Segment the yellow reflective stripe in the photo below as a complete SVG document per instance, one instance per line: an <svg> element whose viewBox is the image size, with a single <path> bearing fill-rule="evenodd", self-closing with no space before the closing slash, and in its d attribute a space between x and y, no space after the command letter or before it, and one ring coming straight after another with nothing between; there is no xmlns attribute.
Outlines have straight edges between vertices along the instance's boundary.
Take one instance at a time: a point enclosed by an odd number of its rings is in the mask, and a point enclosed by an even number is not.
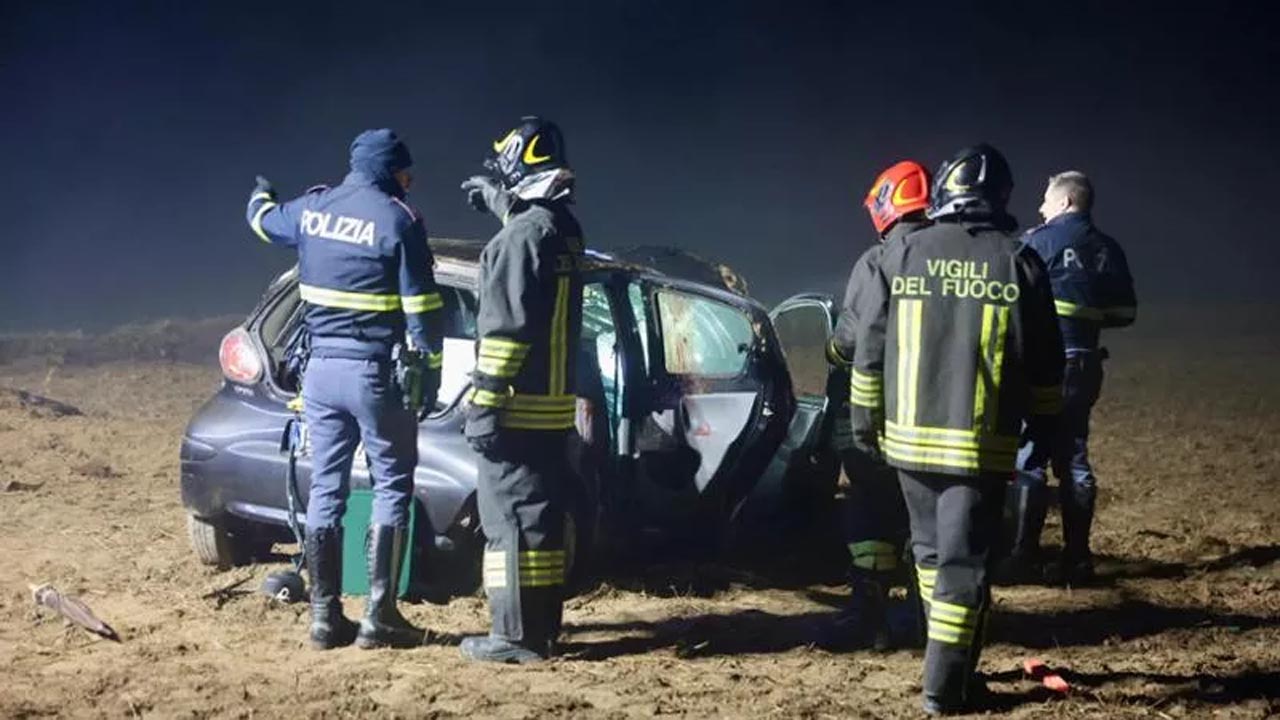
<svg viewBox="0 0 1280 720"><path fill-rule="evenodd" d="M852 564L856 567L869 570L891 570L896 568L898 564L898 558L896 549L892 543L875 540L853 542L847 545L852 558Z"/></svg>
<svg viewBox="0 0 1280 720"><path fill-rule="evenodd" d="M976 626L980 612L976 609L934 599L931 610L930 618L962 627Z"/></svg>
<svg viewBox="0 0 1280 720"><path fill-rule="evenodd" d="M974 635L974 631L970 629L959 629L939 623L930 621L928 627L928 639L954 645L971 646Z"/></svg>
<svg viewBox="0 0 1280 720"><path fill-rule="evenodd" d="M570 286L570 277L566 275L558 278L550 335L549 359L550 375L548 388L551 395L562 395L565 391L567 372L568 346L567 338L568 328L568 298Z"/></svg>
<svg viewBox="0 0 1280 720"><path fill-rule="evenodd" d="M270 193L263 191L259 191L251 196L250 203L259 200L272 200L272 196Z"/></svg>
<svg viewBox="0 0 1280 720"><path fill-rule="evenodd" d="M975 449L963 449L909 444L886 436L882 446L885 454L890 460L921 465L960 469L973 471L984 470L995 472L1011 471L1015 463L1015 453L995 450L987 448Z"/></svg>
<svg viewBox="0 0 1280 720"><path fill-rule="evenodd" d="M264 242L272 242L266 234L262 227L262 219L266 212L275 207L277 207L277 203L273 202L264 202L257 210L250 222L251 228Z"/></svg>
<svg viewBox="0 0 1280 720"><path fill-rule="evenodd" d="M987 449L999 452L1016 452L1019 441L1017 436L994 435L983 434L973 429L959 429L922 426L903 426L888 420L885 425L885 437L907 444L972 450Z"/></svg>
<svg viewBox="0 0 1280 720"><path fill-rule="evenodd" d="M546 587L564 584L566 553L562 550L528 550L519 553L520 586L525 587Z"/></svg>
<svg viewBox="0 0 1280 720"><path fill-rule="evenodd" d="M427 353L427 366L431 369L441 369L443 366L443 353Z"/></svg>
<svg viewBox="0 0 1280 720"><path fill-rule="evenodd" d="M427 293L425 294L406 296L400 296L401 305L405 313L423 313L443 308L444 304L440 293Z"/></svg>
<svg viewBox="0 0 1280 720"><path fill-rule="evenodd" d="M531 348L529 344L495 336L486 336L481 339L479 349L481 354L497 358L525 358Z"/></svg>
<svg viewBox="0 0 1280 720"><path fill-rule="evenodd" d="M883 379L880 375L864 373L855 368L851 370L850 390L850 402L858 406L876 408L880 406L883 395Z"/></svg>
<svg viewBox="0 0 1280 720"><path fill-rule="evenodd" d="M467 399L473 404L484 407L492 407L499 408L504 406L509 396L480 388L474 388Z"/></svg>
<svg viewBox="0 0 1280 720"><path fill-rule="evenodd" d="M483 556L483 580L485 588L499 589L508 587L507 576L507 551L486 551Z"/></svg>
<svg viewBox="0 0 1280 720"><path fill-rule="evenodd" d="M1058 414L1062 409L1063 397L1061 387L1057 385L1050 386L1031 386L1031 414L1046 415Z"/></svg>
<svg viewBox="0 0 1280 720"><path fill-rule="evenodd" d="M562 415L532 414L505 412L500 419L500 424L504 427L515 429L540 430L554 430L567 429L574 426L574 415L571 413Z"/></svg>
<svg viewBox="0 0 1280 720"><path fill-rule="evenodd" d="M485 374L501 378L508 378L515 377L519 372L521 361L514 359L498 359L481 355L477 361L476 369Z"/></svg>
<svg viewBox="0 0 1280 720"><path fill-rule="evenodd" d="M305 284L299 284L301 298L306 302L326 307L375 312L385 312L400 310L400 296L392 294L375 294L333 290Z"/></svg>
<svg viewBox="0 0 1280 720"><path fill-rule="evenodd" d="M1055 307L1056 311L1059 316L1091 320L1102 320L1104 317L1104 311L1100 309L1076 304L1061 300L1055 300Z"/></svg>
<svg viewBox="0 0 1280 720"><path fill-rule="evenodd" d="M995 428L999 414L999 392L1002 373L1005 339L1010 311L1008 306L984 304L979 351L979 362L975 373L974 413L973 425L976 430Z"/></svg>
<svg viewBox="0 0 1280 720"><path fill-rule="evenodd" d="M916 400L920 358L920 347L923 300L901 299L898 304L897 409L897 417L900 424L913 424L916 416Z"/></svg>
<svg viewBox="0 0 1280 720"><path fill-rule="evenodd" d="M506 405L509 409L526 410L532 412L573 412L576 407L576 397L572 395L551 396L524 394L515 394Z"/></svg>

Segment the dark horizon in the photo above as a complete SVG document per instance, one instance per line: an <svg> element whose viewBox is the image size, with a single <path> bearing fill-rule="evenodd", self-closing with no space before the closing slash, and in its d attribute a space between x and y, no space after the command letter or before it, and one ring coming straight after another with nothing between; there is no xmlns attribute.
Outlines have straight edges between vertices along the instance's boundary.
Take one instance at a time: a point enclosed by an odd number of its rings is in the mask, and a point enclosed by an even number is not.
<svg viewBox="0 0 1280 720"><path fill-rule="evenodd" d="M0 87L6 100L0 144L5 192L0 198L2 332L44 328L98 328L125 322L246 312L270 277L294 262L290 251L263 246L244 225L243 208L256 173L267 175L288 197L313 184L341 180L350 139L364 127L395 127L414 151L417 182L411 196L435 236L489 237L496 223L468 209L457 183L475 172L490 140L522 114L540 113L561 123L579 180L578 209L590 246L672 244L732 264L749 279L755 296L768 303L807 289L838 293L854 257L874 238L860 199L879 169L906 157L932 168L964 144L990 141L1009 157L1016 183L1013 211L1024 227L1034 224L1045 177L1066 168L1085 171L1097 186L1096 220L1126 246L1144 304L1266 300L1280 253L1267 225L1269 171L1277 165L1277 51L1263 3L1227 3L1211 12L1149 4L1076 3L1071 11L1010 3L924 4L903 19L838 3L542 3L488 3L484 14L461 2L373 15L344 6L153 3L6 5L0 11Z"/></svg>

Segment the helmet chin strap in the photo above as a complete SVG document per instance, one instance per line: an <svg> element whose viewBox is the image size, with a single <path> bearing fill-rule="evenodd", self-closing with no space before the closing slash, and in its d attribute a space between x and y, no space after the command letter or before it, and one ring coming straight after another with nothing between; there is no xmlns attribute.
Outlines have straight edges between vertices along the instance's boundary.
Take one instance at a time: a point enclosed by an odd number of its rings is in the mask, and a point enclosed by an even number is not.
<svg viewBox="0 0 1280 720"><path fill-rule="evenodd" d="M541 200L554 200L566 198L572 193L575 177L572 171L567 168L555 168L527 176L511 188L512 192L524 201Z"/></svg>

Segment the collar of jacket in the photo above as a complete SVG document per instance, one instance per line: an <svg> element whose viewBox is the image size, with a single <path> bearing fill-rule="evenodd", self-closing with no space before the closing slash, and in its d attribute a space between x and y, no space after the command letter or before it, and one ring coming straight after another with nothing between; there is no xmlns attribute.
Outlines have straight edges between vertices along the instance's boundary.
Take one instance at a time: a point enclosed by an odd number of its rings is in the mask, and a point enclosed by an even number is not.
<svg viewBox="0 0 1280 720"><path fill-rule="evenodd" d="M342 183L343 185L354 186L372 187L401 200L406 196L404 191L394 177L374 177L362 171L353 170L348 173Z"/></svg>
<svg viewBox="0 0 1280 720"><path fill-rule="evenodd" d="M971 233L985 229L993 229L1003 232L1011 232L1017 228L1017 219L1007 213L997 214L975 214L968 213L958 216L951 216L940 220L955 222Z"/></svg>
<svg viewBox="0 0 1280 720"><path fill-rule="evenodd" d="M1058 215L1044 223L1047 226L1061 225L1080 224L1088 225L1091 224L1091 217L1089 213L1084 211L1070 211Z"/></svg>

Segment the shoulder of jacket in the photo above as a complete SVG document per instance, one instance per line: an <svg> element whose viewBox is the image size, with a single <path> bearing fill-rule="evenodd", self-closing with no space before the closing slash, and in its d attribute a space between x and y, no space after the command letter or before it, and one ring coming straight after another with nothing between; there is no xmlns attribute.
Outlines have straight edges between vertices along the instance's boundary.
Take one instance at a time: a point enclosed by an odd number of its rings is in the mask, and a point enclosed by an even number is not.
<svg viewBox="0 0 1280 720"><path fill-rule="evenodd" d="M399 218L408 224L423 220L421 214L414 208L399 198L394 196L388 195L390 205L396 208L396 213Z"/></svg>

